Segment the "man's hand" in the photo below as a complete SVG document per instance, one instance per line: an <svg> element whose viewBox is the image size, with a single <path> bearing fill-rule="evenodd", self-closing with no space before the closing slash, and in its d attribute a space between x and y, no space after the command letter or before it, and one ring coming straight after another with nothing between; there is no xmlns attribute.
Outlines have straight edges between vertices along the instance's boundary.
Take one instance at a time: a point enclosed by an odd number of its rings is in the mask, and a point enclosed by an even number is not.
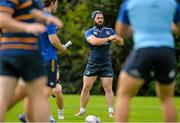
<svg viewBox="0 0 180 123"><path fill-rule="evenodd" d="M109 41L113 41L116 40L117 36L116 38L116 35L113 35L109 36Z"/></svg>
<svg viewBox="0 0 180 123"><path fill-rule="evenodd" d="M124 43L124 42L123 38L122 38L115 34L115 35L110 36L109 39L109 40L114 42L118 44L119 45L123 45Z"/></svg>
<svg viewBox="0 0 180 123"><path fill-rule="evenodd" d="M66 45L62 45L62 47L61 51L64 52L68 49L64 46Z"/></svg>
<svg viewBox="0 0 180 123"><path fill-rule="evenodd" d="M124 39L121 37L117 35L116 34L114 42L119 45L123 45L124 43Z"/></svg>
<svg viewBox="0 0 180 123"><path fill-rule="evenodd" d="M58 52L58 56L60 56L68 49L63 45L62 44L61 50L56 51Z"/></svg>
<svg viewBox="0 0 180 123"><path fill-rule="evenodd" d="M41 33L45 32L45 26L41 24L37 23L31 23L33 24L28 24L25 28L25 32L27 33L31 33L35 35L39 35Z"/></svg>

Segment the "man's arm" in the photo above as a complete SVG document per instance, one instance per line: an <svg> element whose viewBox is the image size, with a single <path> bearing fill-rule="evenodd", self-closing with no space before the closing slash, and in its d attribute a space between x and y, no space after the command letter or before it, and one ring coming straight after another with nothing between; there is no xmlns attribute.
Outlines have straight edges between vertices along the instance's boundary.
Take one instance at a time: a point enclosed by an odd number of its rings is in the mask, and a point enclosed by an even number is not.
<svg viewBox="0 0 180 123"><path fill-rule="evenodd" d="M45 14L43 13L44 12L38 9L33 9L31 12L37 21L42 22L40 23L50 24L54 24L58 26L60 28L64 27L63 26L63 22L61 20L54 16L45 16Z"/></svg>
<svg viewBox="0 0 180 123"><path fill-rule="evenodd" d="M133 32L130 26L126 24L120 23L122 22L117 21L115 25L115 30L117 34L118 35L122 37L128 37L132 36L132 32Z"/></svg>
<svg viewBox="0 0 180 123"><path fill-rule="evenodd" d="M45 31L45 29L44 25L39 24L35 23L30 24L30 23L21 22L14 19L12 17L9 13L1 12L0 13L0 28L3 29L7 29L8 31L15 32L23 32L37 34L41 33Z"/></svg>
<svg viewBox="0 0 180 123"><path fill-rule="evenodd" d="M58 34L53 34L48 36L51 44L53 45L51 46L54 46L58 51L59 52L63 52L67 49L63 46L65 45L62 45L57 35Z"/></svg>
<svg viewBox="0 0 180 123"><path fill-rule="evenodd" d="M116 21L115 28L116 34L117 34L122 37L128 37L132 35L132 28L130 27L130 23L128 15L128 1L124 1L126 2L122 2L124 3L120 6L118 16Z"/></svg>
<svg viewBox="0 0 180 123"><path fill-rule="evenodd" d="M87 39L88 42L93 45L101 45L109 41L112 41L116 39L115 35L110 36L106 38L96 38L93 34L91 37L90 35Z"/></svg>

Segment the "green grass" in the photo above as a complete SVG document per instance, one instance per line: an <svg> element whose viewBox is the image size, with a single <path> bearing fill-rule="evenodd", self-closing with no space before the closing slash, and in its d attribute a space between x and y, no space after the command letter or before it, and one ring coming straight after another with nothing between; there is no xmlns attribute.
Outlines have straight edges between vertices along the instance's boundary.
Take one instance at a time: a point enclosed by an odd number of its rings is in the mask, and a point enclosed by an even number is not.
<svg viewBox="0 0 180 123"><path fill-rule="evenodd" d="M108 116L106 102L104 96L91 96L90 99L87 109L87 111L86 116L78 117L74 117L73 115L77 113L79 110L79 95L64 95L65 104L64 108L65 120L58 120L57 117L57 109L54 98L50 98L51 110L54 117L58 122L84 122L85 117L88 115L95 115L101 118L101 121L106 122L113 122L113 119L109 118ZM132 100L131 104L132 110L131 109L130 121L140 122L149 122L147 121L156 122L161 122L162 120L162 116L161 112L160 105L158 98L154 97L136 97ZM20 102L12 109L7 113L6 119L5 121L11 122L13 121L18 122L18 116L23 110L22 102ZM175 99L178 112L180 112L180 101L180 97L176 97ZM180 113L178 115L180 122Z"/></svg>

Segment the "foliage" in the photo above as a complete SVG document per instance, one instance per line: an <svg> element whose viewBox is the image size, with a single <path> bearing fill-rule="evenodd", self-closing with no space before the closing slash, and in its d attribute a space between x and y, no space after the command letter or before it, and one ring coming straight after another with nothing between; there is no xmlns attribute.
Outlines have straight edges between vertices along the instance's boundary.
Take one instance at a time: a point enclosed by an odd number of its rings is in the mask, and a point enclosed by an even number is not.
<svg viewBox="0 0 180 123"><path fill-rule="evenodd" d="M104 14L105 18L106 26L114 28L114 26L117 16L121 0L61 0L59 5L59 9L57 15L59 17L63 20L64 24L64 28L58 32L61 39L64 44L66 40L70 40L74 43L67 52L60 58L59 62L62 69L61 75L63 83L63 88L65 93L80 93L82 86L82 82L83 74L87 60L88 55L88 51L87 44L84 37L84 34L87 29L93 26L91 17L91 13L95 10L101 10ZM110 53L112 60L113 67L115 75L114 80L113 89L115 93L117 86L117 79L121 68L126 58L129 53L132 46L132 39L127 39L124 46L121 47L114 44L112 44L111 48ZM139 93L139 95L155 95L154 87L154 83L150 83L143 86L143 87ZM99 79L95 84L93 88L92 93L97 94L103 94L103 90ZM177 74L177 78L176 95L180 95L180 84L179 82L180 78L180 74ZM178 73L180 69L180 65L178 56L179 52L177 52L178 63L177 66ZM179 51L180 47L178 44L177 51ZM176 41L178 41L180 37L176 37Z"/></svg>

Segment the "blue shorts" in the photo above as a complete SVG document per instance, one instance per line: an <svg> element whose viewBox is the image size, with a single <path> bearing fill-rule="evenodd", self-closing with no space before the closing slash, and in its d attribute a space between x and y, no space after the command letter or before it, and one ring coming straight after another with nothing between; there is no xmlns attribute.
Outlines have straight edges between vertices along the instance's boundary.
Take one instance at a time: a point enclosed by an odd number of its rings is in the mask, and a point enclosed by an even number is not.
<svg viewBox="0 0 180 123"><path fill-rule="evenodd" d="M44 67L45 67L46 74L48 77L48 82L47 86L53 88L55 88L56 87L57 77L58 66L56 65L58 65L56 60L51 60L49 61L44 63Z"/></svg>
<svg viewBox="0 0 180 123"><path fill-rule="evenodd" d="M31 81L39 77L44 76L45 76L45 73L43 65L43 60L40 53L41 52L35 51L30 55L1 55L0 58L0 75L5 76L10 76L17 77L17 78L21 77L27 82Z"/></svg>
<svg viewBox="0 0 180 123"><path fill-rule="evenodd" d="M86 68L84 74L86 76L92 76L107 77L113 77L114 75L112 67L111 62L109 61L102 63L94 63L89 61L86 66Z"/></svg>
<svg viewBox="0 0 180 123"><path fill-rule="evenodd" d="M143 48L138 50L132 51L126 60L124 65L122 69L122 71L125 71L130 75L134 77L143 79L148 82L149 82L152 80L156 80L161 83L164 84L168 84L174 81L175 79L176 74L175 70L176 64L175 53L173 48L163 47L159 48Z"/></svg>

